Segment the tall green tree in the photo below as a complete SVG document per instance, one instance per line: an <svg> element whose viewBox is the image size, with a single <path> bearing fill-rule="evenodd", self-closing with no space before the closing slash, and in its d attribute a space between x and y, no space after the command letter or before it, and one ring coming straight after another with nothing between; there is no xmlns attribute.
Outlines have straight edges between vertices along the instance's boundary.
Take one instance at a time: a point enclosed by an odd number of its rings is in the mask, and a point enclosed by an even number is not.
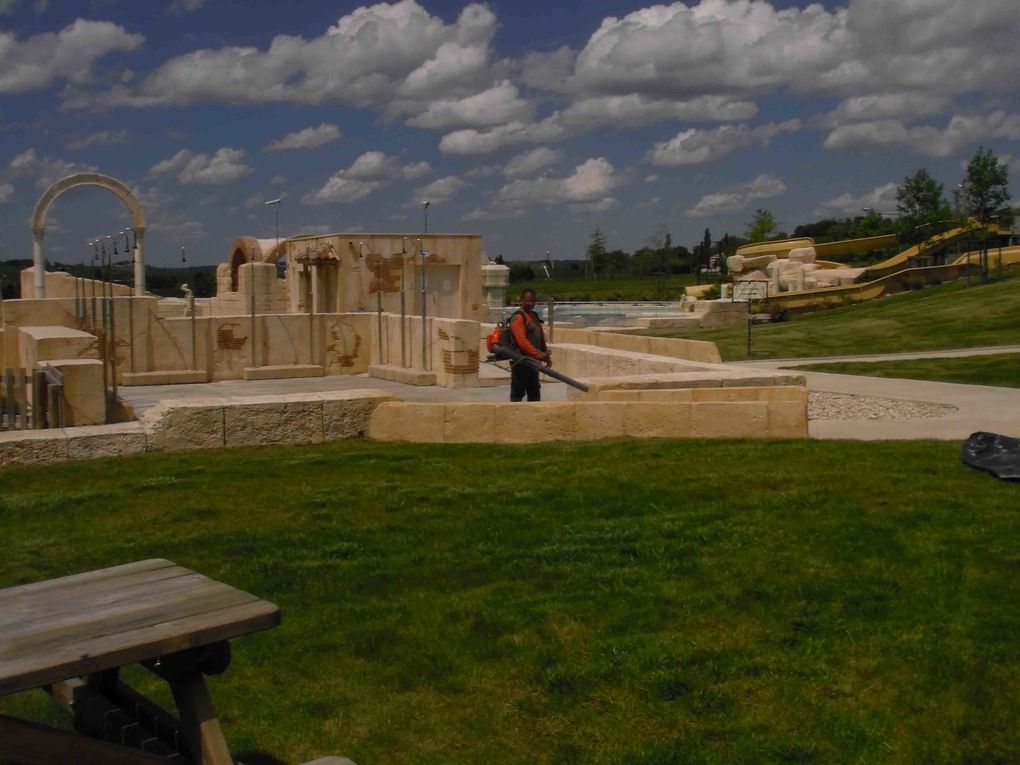
<svg viewBox="0 0 1020 765"><path fill-rule="evenodd" d="M606 239L599 227L596 227L591 235L589 245L586 251L587 256L590 264L592 281L597 279L597 274L605 272L607 256L608 253Z"/></svg>
<svg viewBox="0 0 1020 765"><path fill-rule="evenodd" d="M767 240L776 231L777 225L774 215L768 210L759 208L754 211L751 222L748 223L745 229L745 237L752 242L762 242Z"/></svg>
<svg viewBox="0 0 1020 765"><path fill-rule="evenodd" d="M1011 218L1012 214L1008 204L1011 198L1008 186L1008 169L1005 163L1001 163L989 150L980 147L968 164L964 180L958 188L957 201L961 212L977 222L982 243L981 264L981 281L988 281L988 256L987 245L988 231L987 227L990 223Z"/></svg>
<svg viewBox="0 0 1020 765"><path fill-rule="evenodd" d="M1008 169L1006 164L999 161L990 151L980 147L968 164L965 177L959 188L959 201L962 212L983 224L987 224L1009 213L1009 202L1011 198L1008 186Z"/></svg>
<svg viewBox="0 0 1020 765"><path fill-rule="evenodd" d="M926 169L922 168L917 170L913 176L906 177L901 185L897 187L896 197L897 201L897 210L904 223L916 227L924 224L947 220L952 216L949 205L944 197L944 187L930 175Z"/></svg>

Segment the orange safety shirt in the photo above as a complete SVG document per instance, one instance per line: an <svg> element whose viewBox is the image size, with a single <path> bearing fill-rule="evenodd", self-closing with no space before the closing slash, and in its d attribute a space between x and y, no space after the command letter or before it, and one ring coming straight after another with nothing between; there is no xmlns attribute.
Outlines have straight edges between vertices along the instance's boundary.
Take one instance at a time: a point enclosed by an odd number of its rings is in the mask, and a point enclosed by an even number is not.
<svg viewBox="0 0 1020 765"><path fill-rule="evenodd" d="M510 328L517 345L522 352L536 359L540 360L545 356L547 348L540 319L533 313L522 309L511 319ZM527 313L527 320L524 318Z"/></svg>

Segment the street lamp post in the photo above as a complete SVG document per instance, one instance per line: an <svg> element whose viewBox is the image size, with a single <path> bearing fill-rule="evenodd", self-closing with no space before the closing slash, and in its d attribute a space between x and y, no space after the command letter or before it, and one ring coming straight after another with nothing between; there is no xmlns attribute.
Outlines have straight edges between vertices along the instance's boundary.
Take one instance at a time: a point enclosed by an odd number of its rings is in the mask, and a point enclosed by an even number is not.
<svg viewBox="0 0 1020 765"><path fill-rule="evenodd" d="M426 320L427 312L427 305L426 260L429 253L422 242L419 247L421 256L421 291L422 343L422 369L427 370L426 356L427 352L427 324ZM428 211L430 204L429 200L422 203L424 218L424 235L428 234Z"/></svg>

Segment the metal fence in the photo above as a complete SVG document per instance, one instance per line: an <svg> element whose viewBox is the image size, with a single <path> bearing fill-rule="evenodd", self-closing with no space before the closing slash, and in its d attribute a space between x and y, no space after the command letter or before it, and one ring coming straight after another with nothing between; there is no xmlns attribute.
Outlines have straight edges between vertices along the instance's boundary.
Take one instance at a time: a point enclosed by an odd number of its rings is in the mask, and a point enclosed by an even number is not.
<svg viewBox="0 0 1020 765"><path fill-rule="evenodd" d="M67 418L63 373L48 364L30 374L24 369L5 368L0 395L0 430L8 431L65 427Z"/></svg>

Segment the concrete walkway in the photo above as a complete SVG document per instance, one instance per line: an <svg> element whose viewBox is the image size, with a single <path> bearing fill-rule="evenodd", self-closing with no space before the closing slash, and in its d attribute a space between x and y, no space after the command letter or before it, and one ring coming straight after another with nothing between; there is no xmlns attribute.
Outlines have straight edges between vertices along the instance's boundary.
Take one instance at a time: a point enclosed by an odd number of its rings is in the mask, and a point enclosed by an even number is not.
<svg viewBox="0 0 1020 765"><path fill-rule="evenodd" d="M884 354L776 359L747 360L739 362L741 366L755 366L779 369L809 364L851 362L871 362L936 358L954 358L1011 353L1020 353L1020 345L1007 345L964 349L919 351Z"/></svg>
<svg viewBox="0 0 1020 765"><path fill-rule="evenodd" d="M852 375L845 375L798 370L805 378L809 390L941 404L956 407L956 411L942 418L906 420L812 420L809 424L810 435L816 438L837 439L841 438L869 440L884 439L928 439L963 440L975 431L986 430L1020 438L1020 389ZM742 366L775 369L790 368L808 364L851 361L871 362L928 358L950 358L1007 353L1020 353L1020 345L873 355L760 360L741 362Z"/></svg>
<svg viewBox="0 0 1020 765"><path fill-rule="evenodd" d="M809 390L940 404L955 407L955 412L940 418L905 420L862 419L854 420L813 420L808 424L811 437L822 439L937 439L961 441L975 431L984 430L1020 437L1020 389L834 374L804 371ZM459 389L414 386L358 375L259 381L224 381L204 384L122 387L119 392L140 413L162 399L262 395L285 393L332 391L365 388L388 390L405 401L496 402L508 400L508 374L491 365L482 364L483 387ZM1002 347L869 356L749 361L735 366L777 369L827 361L871 360L967 356L1020 351L1020 345ZM567 386L561 383L543 381L543 399L551 401L567 400Z"/></svg>
<svg viewBox="0 0 1020 765"><path fill-rule="evenodd" d="M121 387L117 393L134 406L136 416L162 400L267 395L287 393L307 393L361 389L386 390L406 401L439 402L496 402L509 400L509 374L494 366L483 363L480 373L483 387L452 389L433 386L416 386L370 377L366 374L328 376L290 379L253 381L235 380L182 385L165 385ZM542 386L543 400L567 401L567 385L545 379Z"/></svg>

